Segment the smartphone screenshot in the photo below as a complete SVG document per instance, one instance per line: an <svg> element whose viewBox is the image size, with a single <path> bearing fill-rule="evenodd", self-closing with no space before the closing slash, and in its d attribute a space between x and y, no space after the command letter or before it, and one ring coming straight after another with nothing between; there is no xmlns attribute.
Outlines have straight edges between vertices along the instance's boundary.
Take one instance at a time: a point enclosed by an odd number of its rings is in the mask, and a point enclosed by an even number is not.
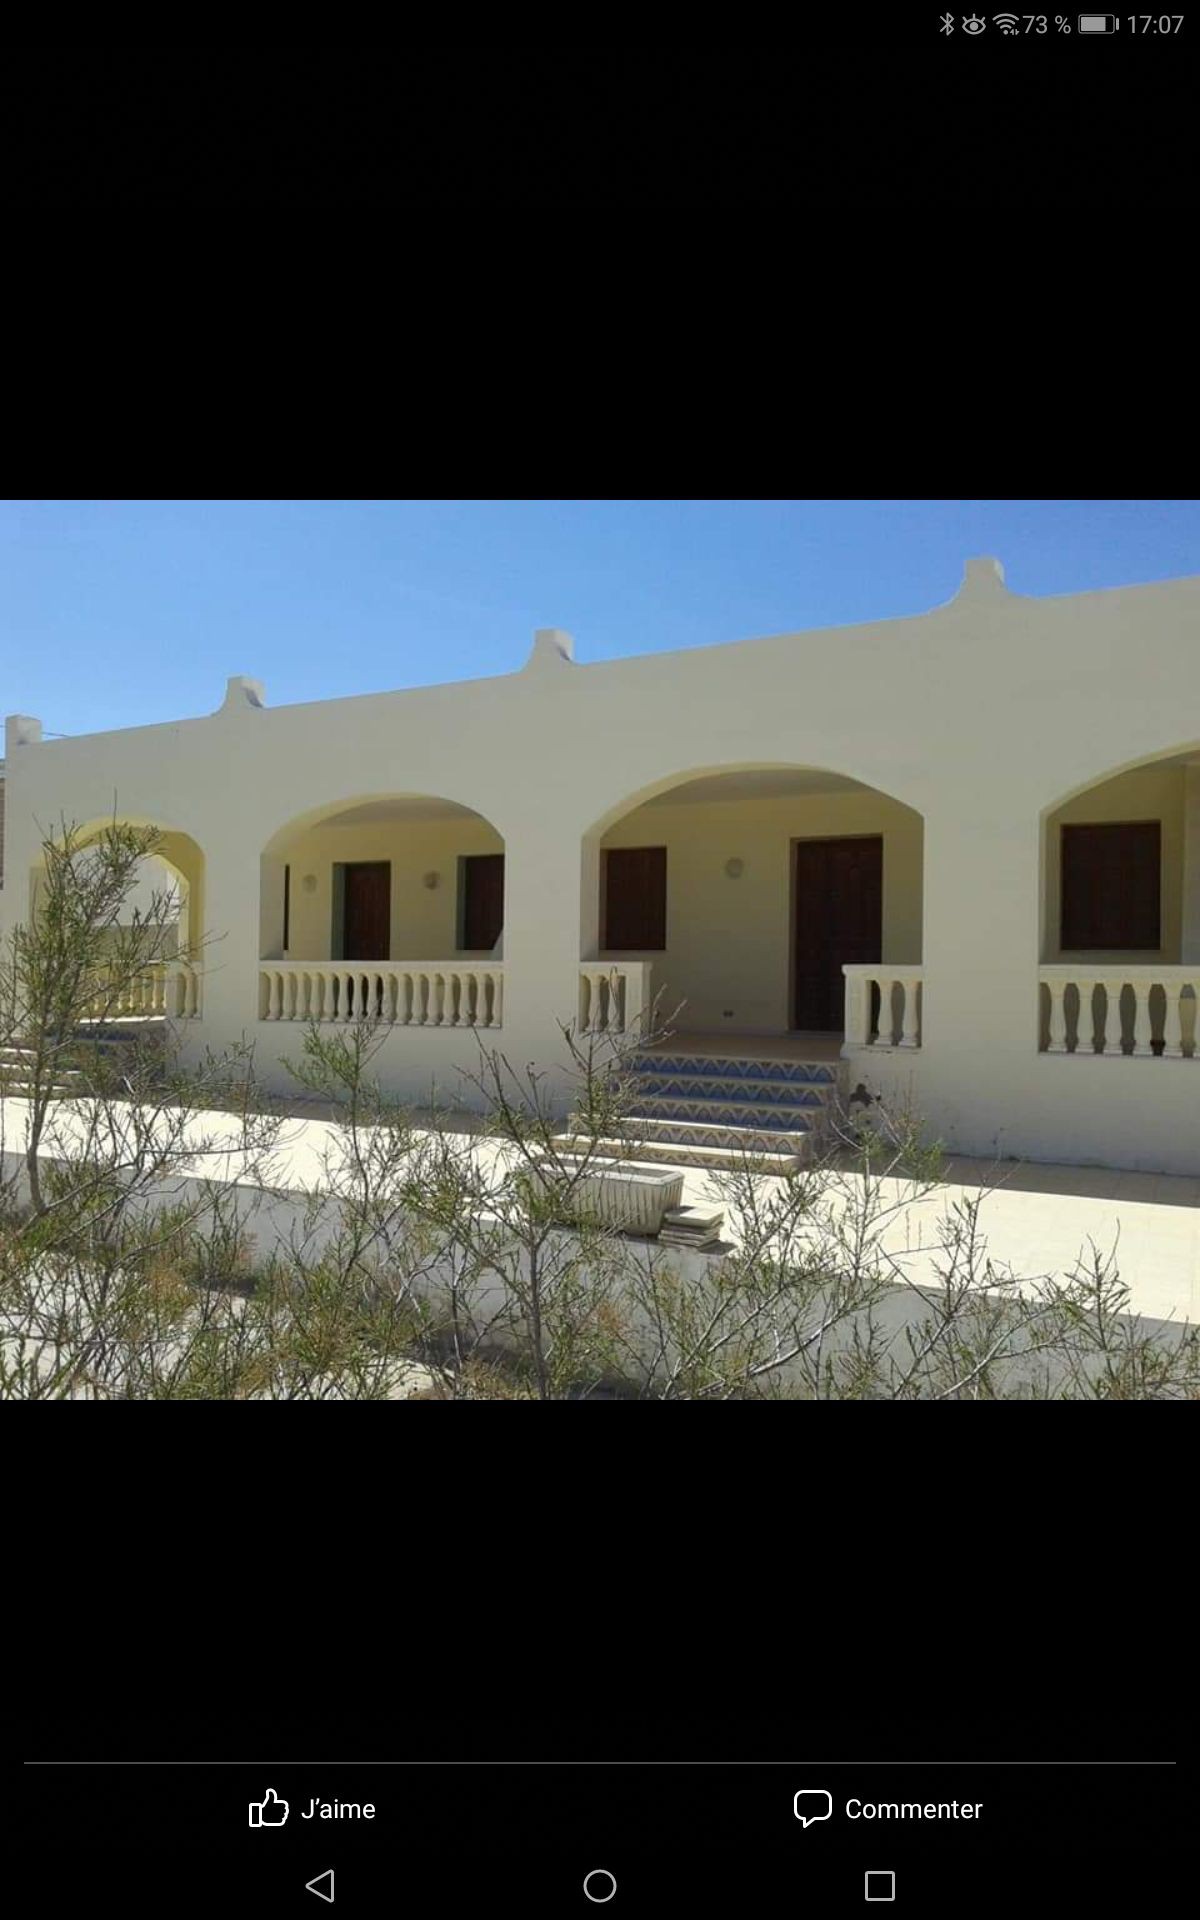
<svg viewBox="0 0 1200 1920"><path fill-rule="evenodd" d="M996 1762L945 1755L903 1763L798 1752L794 1760L693 1760L664 1752L663 1758L355 1762L294 1756L196 1764L37 1763L26 1770L37 1850L55 1862L56 1911L79 1912L117 1892L122 1913L298 1915L475 1914L509 1911L533 1916L691 1914L854 1916L875 1908L922 1916L1167 1911L1180 1867L1173 1837L1182 1832L1174 1762L1099 1758Z"/></svg>

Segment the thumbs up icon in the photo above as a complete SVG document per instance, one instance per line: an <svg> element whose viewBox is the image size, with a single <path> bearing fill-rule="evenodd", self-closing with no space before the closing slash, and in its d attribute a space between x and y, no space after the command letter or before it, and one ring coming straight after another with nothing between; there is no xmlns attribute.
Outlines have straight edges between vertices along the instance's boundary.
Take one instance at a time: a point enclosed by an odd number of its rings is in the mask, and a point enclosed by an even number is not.
<svg viewBox="0 0 1200 1920"><path fill-rule="evenodd" d="M289 1807L287 1802L278 1798L273 1789L267 1789L263 1802L249 1803L249 1823L250 1827L281 1826L288 1819Z"/></svg>

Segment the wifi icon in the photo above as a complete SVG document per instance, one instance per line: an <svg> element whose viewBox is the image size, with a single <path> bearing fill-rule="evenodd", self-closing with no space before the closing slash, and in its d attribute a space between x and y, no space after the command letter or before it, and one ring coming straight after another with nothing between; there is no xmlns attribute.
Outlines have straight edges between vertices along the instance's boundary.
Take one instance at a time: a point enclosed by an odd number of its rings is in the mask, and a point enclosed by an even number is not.
<svg viewBox="0 0 1200 1920"><path fill-rule="evenodd" d="M993 21L1003 34L1010 35L1019 31L1019 16L1009 13L1004 13L993 17Z"/></svg>

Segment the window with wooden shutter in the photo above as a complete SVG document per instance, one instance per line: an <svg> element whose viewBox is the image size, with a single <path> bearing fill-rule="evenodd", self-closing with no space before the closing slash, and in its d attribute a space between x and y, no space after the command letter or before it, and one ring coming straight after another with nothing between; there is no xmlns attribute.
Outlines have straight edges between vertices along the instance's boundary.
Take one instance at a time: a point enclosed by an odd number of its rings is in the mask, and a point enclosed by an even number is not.
<svg viewBox="0 0 1200 1920"><path fill-rule="evenodd" d="M1157 821L1064 825L1061 830L1061 913L1060 944L1063 951L1158 951L1161 944L1161 823Z"/></svg>
<svg viewBox="0 0 1200 1920"><path fill-rule="evenodd" d="M605 856L604 918L603 951L616 952L666 950L666 847L610 849Z"/></svg>
<svg viewBox="0 0 1200 1920"><path fill-rule="evenodd" d="M503 929L505 858L503 854L461 856L461 901L459 949L466 951L491 952Z"/></svg>

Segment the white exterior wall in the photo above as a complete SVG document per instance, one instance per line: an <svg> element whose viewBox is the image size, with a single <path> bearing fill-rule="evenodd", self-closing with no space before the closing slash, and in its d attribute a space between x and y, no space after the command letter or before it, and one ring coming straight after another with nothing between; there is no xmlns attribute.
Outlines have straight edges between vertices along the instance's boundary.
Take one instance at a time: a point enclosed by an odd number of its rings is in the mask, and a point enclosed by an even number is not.
<svg viewBox="0 0 1200 1920"><path fill-rule="evenodd" d="M557 1022L575 1015L579 957L597 953L598 847L635 805L687 778L752 766L824 768L858 780L923 816L923 1048L869 1063L877 1082L908 1077L933 1130L957 1150L1189 1172L1200 1170L1200 1061L1039 1054L1037 973L1046 923L1041 851L1047 820L1083 788L1144 763L1200 755L1200 578L1041 600L1007 593L992 562L974 562L957 597L923 616L591 665L575 665L565 636L540 634L527 668L507 677L270 710L253 683L232 683L223 709L207 718L67 740L38 741L36 722L10 722L7 743L7 875L0 908L7 922L25 910L41 818L103 818L116 787L120 811L193 836L205 853L205 925L219 938L206 963L203 1016L190 1043L216 1045L247 1032L266 1071L300 1036L256 1020L262 852L293 821L398 794L442 796L476 811L502 839L506 853L505 1026L494 1038L513 1061L552 1068L563 1056ZM403 1028L388 1035L383 1062L396 1090L416 1095L476 1057L471 1033ZM1178 910L1181 939L1197 953L1197 795L1193 773L1181 802L1188 870Z"/></svg>

